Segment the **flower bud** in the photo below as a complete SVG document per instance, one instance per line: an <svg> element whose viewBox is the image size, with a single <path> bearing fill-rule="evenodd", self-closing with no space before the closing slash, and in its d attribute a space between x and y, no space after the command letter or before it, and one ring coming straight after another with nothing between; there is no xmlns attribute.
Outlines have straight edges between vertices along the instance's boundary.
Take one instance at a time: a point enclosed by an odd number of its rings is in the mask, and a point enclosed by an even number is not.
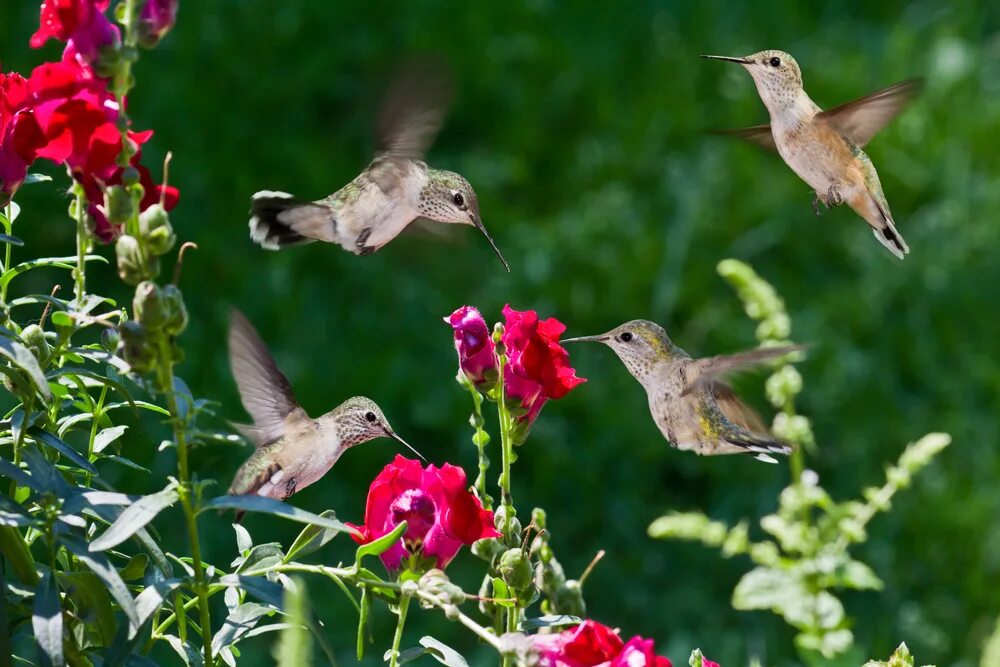
<svg viewBox="0 0 1000 667"><path fill-rule="evenodd" d="M166 333L172 336L176 336L183 332L188 323L188 315L181 290L176 285L168 284L163 289L163 297L167 314L167 320L164 326Z"/></svg>
<svg viewBox="0 0 1000 667"><path fill-rule="evenodd" d="M158 203L151 206L141 213L139 217L140 230L145 241L147 249L155 255L162 255L171 250L176 241L176 236L170 224L168 212Z"/></svg>
<svg viewBox="0 0 1000 667"><path fill-rule="evenodd" d="M505 583L516 592L524 591L532 582L532 568L530 560L523 550L519 548L514 548L506 551L501 557L498 569Z"/></svg>
<svg viewBox="0 0 1000 667"><path fill-rule="evenodd" d="M139 14L138 33L138 43L144 48L150 49L156 46L175 24L178 7L178 0L146 0Z"/></svg>
<svg viewBox="0 0 1000 667"><path fill-rule="evenodd" d="M101 347L109 353L115 353L118 349L121 338L121 336L116 328L107 328L102 331L101 338Z"/></svg>
<svg viewBox="0 0 1000 667"><path fill-rule="evenodd" d="M487 562L492 563L495 557L503 551L503 547L497 539L493 538L488 538L476 541L471 548L472 553L479 558Z"/></svg>
<svg viewBox="0 0 1000 667"><path fill-rule="evenodd" d="M164 293L156 284L150 281L144 281L137 286L133 302L133 315L148 331L155 331L164 327L169 315Z"/></svg>
<svg viewBox="0 0 1000 667"><path fill-rule="evenodd" d="M502 505L495 511L494 520L494 524L497 530L501 532L507 531L504 536L508 543L513 543L518 541L522 528L521 524L516 517L514 509ZM506 518L506 513L509 508L513 516L509 519L509 527Z"/></svg>
<svg viewBox="0 0 1000 667"><path fill-rule="evenodd" d="M21 338L39 362L44 364L48 358L51 350L49 345L45 338L44 331L36 324L31 324L23 329L21 333Z"/></svg>
<svg viewBox="0 0 1000 667"><path fill-rule="evenodd" d="M143 325L136 321L130 320L120 326L121 341L120 354L132 368L135 372L144 373L152 369L156 360L156 352L150 340L149 334Z"/></svg>
<svg viewBox="0 0 1000 667"><path fill-rule="evenodd" d="M115 185L108 188L105 193L105 198L103 206L106 217L111 224L118 225L122 225L131 218L135 211L135 203L125 187L119 185Z"/></svg>
<svg viewBox="0 0 1000 667"><path fill-rule="evenodd" d="M141 175L136 167L130 165L122 170L121 182L126 186L131 186L140 183Z"/></svg>
<svg viewBox="0 0 1000 667"><path fill-rule="evenodd" d="M135 285L142 281L145 271L145 263L138 240L132 236L124 234L117 239L115 248L117 260L117 265L119 277L128 284Z"/></svg>
<svg viewBox="0 0 1000 667"><path fill-rule="evenodd" d="M557 589L554 595L550 596L549 600L551 608L551 612L555 614L563 614L581 617L582 618L586 616L586 605L583 599L581 586L577 580L568 580L565 584Z"/></svg>

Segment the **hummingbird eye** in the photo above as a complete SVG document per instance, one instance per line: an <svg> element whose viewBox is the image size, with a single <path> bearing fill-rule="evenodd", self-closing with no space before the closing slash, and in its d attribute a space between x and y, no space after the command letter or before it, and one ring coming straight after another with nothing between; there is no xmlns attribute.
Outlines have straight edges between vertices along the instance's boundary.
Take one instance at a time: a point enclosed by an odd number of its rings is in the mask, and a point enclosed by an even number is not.
<svg viewBox="0 0 1000 667"><path fill-rule="evenodd" d="M463 196L460 192L455 192L452 197L452 200L455 205L460 208L465 208L465 200Z"/></svg>
<svg viewBox="0 0 1000 667"><path fill-rule="evenodd" d="M619 335L619 341L627 343L633 340L633 333L625 331Z"/></svg>
<svg viewBox="0 0 1000 667"><path fill-rule="evenodd" d="M777 57L772 57L769 62L771 66L776 68L780 66L781 62L779 58Z"/></svg>
<svg viewBox="0 0 1000 667"><path fill-rule="evenodd" d="M370 411L367 411L364 416L367 421L373 423L377 420L377 418L374 412Z"/></svg>

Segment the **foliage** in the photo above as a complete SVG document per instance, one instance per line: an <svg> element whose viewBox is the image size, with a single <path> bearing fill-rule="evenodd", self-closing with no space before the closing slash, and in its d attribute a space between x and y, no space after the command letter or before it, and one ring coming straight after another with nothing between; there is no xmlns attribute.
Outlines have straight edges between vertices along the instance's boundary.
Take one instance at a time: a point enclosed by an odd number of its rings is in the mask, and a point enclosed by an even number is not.
<svg viewBox="0 0 1000 667"><path fill-rule="evenodd" d="M914 667L914 659L905 643L901 643L894 652L888 661L880 661L872 660L865 663L864 667Z"/></svg>

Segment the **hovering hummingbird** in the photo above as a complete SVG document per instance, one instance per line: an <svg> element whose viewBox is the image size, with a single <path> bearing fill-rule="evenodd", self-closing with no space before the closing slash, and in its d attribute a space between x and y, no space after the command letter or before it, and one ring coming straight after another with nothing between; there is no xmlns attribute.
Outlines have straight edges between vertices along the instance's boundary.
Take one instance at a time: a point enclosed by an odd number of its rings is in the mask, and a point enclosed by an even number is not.
<svg viewBox="0 0 1000 667"><path fill-rule="evenodd" d="M230 365L238 386L242 404L253 419L253 425L234 425L256 446L256 450L238 470L228 492L233 495L253 494L283 500L321 478L348 448L381 437L392 437L422 458L420 454L393 431L380 408L370 398L353 397L316 419L311 418L297 402L287 379L281 372L255 329L242 313L233 309L228 337Z"/></svg>
<svg viewBox="0 0 1000 667"><path fill-rule="evenodd" d="M374 252L391 241L416 219L421 218L443 223L469 224L482 232L507 270L509 266L482 222L476 194L469 182L458 173L430 168L422 159L441 127L451 95L450 84L441 67L428 62L405 67L391 86L382 104L376 126L377 151L373 161L355 179L334 193L318 201L300 199L288 193L264 190L251 196L250 238L266 249L276 250L289 245L319 241L335 243L358 256Z"/></svg>
<svg viewBox="0 0 1000 667"><path fill-rule="evenodd" d="M662 327L647 320L632 320L604 334L567 339L564 343L589 341L603 343L612 349L646 391L650 410L657 427L673 447L703 455L751 453L759 460L772 463L777 461L769 454L790 454L791 448L767 435L767 430L757 415L737 398L729 387L720 379L727 373L787 355L802 348L798 346L788 346L761 348L737 354L695 359L673 344Z"/></svg>
<svg viewBox="0 0 1000 667"><path fill-rule="evenodd" d="M741 64L752 76L760 96L770 115L771 124L723 132L746 139L770 150L776 150L789 167L815 191L813 209L820 216L819 202L829 208L845 202L870 225L876 238L898 258L903 259L909 248L897 230L874 165L862 149L876 133L898 114L919 90L921 82L916 79L899 83L861 98L824 111L817 106L804 90L799 66L789 54L775 50L766 50L741 58L706 55L701 57Z"/></svg>

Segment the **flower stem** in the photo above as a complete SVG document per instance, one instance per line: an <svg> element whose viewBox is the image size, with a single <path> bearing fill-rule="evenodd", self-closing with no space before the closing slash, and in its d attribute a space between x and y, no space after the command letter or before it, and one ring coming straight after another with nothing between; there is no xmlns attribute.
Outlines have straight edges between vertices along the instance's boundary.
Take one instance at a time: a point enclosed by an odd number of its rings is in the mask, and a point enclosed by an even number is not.
<svg viewBox="0 0 1000 667"><path fill-rule="evenodd" d="M178 474L180 485L180 497L191 547L192 565L194 570L195 590L198 600L205 667L212 667L211 630L211 622L208 595L201 553L195 508L192 502L192 489L188 461L188 450L185 429L180 416L176 394L173 385L173 363L172 352L169 339L161 338L159 353L159 382L167 402L167 408L171 416L170 420L173 430L174 442L178 456ZM178 617L179 628L183 621Z"/></svg>
<svg viewBox="0 0 1000 667"><path fill-rule="evenodd" d="M511 431L512 425L512 418L506 404L505 369L507 362L507 355L498 351L498 366L499 372L497 405L501 439L502 471L499 481L501 489L501 502L504 508L504 538L507 539L510 529L511 521L515 513L511 491L511 466L513 459L513 444Z"/></svg>
<svg viewBox="0 0 1000 667"><path fill-rule="evenodd" d="M486 490L487 478L486 474L489 466L489 460L486 454L486 446L489 442L490 437L483 427L484 421L482 413L483 396L476 389L473 383L467 379L460 369L459 374L459 381L469 391L473 401L474 409L471 422L475 430L473 441L477 448L478 456L478 474L474 484L476 492L486 510L492 510L492 499Z"/></svg>
<svg viewBox="0 0 1000 667"><path fill-rule="evenodd" d="M401 594L398 610L398 618L390 656L390 667L398 667L399 649L401 642L409 604L412 597L405 590Z"/></svg>
<svg viewBox="0 0 1000 667"><path fill-rule="evenodd" d="M76 307L79 311L83 306L83 301L85 294L85 258L87 250L88 240L86 226L86 204L82 187L75 183L73 189L76 195L77 239L77 263L74 273Z"/></svg>

